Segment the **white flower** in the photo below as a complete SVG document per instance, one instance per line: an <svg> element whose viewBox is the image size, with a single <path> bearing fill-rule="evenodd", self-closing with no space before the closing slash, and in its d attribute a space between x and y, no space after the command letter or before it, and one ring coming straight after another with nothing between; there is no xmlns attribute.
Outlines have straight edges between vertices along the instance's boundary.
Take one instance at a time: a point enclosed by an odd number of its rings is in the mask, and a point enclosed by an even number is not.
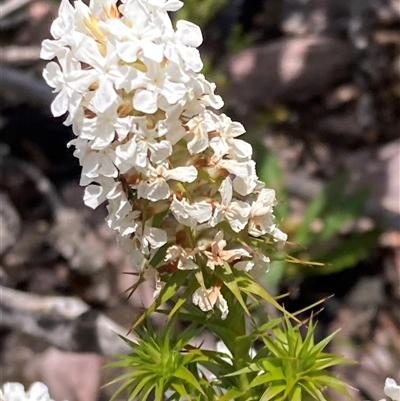
<svg viewBox="0 0 400 401"><path fill-rule="evenodd" d="M144 271L144 278L147 279L154 279L155 285L155 290L153 294L153 298L157 298L159 295L162 289L162 286L160 277L157 270L153 268L149 267Z"/></svg>
<svg viewBox="0 0 400 401"><path fill-rule="evenodd" d="M148 160L156 164L164 161L172 154L172 144L167 140L160 140L160 133L155 129L148 129L145 124L145 120L136 120L137 122L132 129L133 137L137 144L136 150L134 154L129 156L132 160L132 165L140 167L146 167L148 164Z"/></svg>
<svg viewBox="0 0 400 401"><path fill-rule="evenodd" d="M182 182L193 182L197 177L197 170L194 166L180 167L168 169L168 164L164 163L154 167L150 165L145 169L139 169L142 173L146 175L147 179L140 182L138 186L138 197L148 199L152 201L156 201L166 199L170 196L170 189L167 180L176 180Z"/></svg>
<svg viewBox="0 0 400 401"><path fill-rule="evenodd" d="M41 49L40 56L42 59L49 60L53 59L57 54L59 50L68 45L69 41L69 35L73 32L74 22L74 9L68 0L61 0L58 16L52 23L50 31L52 35L56 40L47 39L43 41Z"/></svg>
<svg viewBox="0 0 400 401"><path fill-rule="evenodd" d="M193 304L197 305L203 311L208 311L212 310L216 306L221 312L221 319L224 320L229 312L228 305L226 301L220 292L220 288L216 286L205 290L201 287L196 290L193 294L192 299Z"/></svg>
<svg viewBox="0 0 400 401"><path fill-rule="evenodd" d="M186 66L186 67L198 73L203 67L199 51L195 48L200 46L203 40L202 34L200 28L196 25L188 21L180 20L176 23L177 29L168 40L165 52L165 57L179 65L181 59Z"/></svg>
<svg viewBox="0 0 400 401"><path fill-rule="evenodd" d="M238 247L230 250L226 250L224 249L227 243L223 238L223 232L221 229L215 236L211 244L211 251L204 251L204 254L208 257L207 265L210 269L214 270L216 266L222 266L226 262L230 262L234 261L243 257L249 257L250 253L246 249Z"/></svg>
<svg viewBox="0 0 400 401"><path fill-rule="evenodd" d="M179 223L183 224L190 227L195 227L199 224L207 222L211 218L212 214L212 207L210 203L203 201L195 202L191 204L184 198L181 201L176 198L176 195L174 195L173 200L171 204L170 209Z"/></svg>
<svg viewBox="0 0 400 401"><path fill-rule="evenodd" d="M274 238L275 241L281 242L285 242L287 239L287 234L283 232L275 225L274 225L270 233Z"/></svg>
<svg viewBox="0 0 400 401"><path fill-rule="evenodd" d="M90 65L94 69L90 70L95 77L97 87L91 100L92 107L99 113L103 113L111 106L117 103L119 98L116 89L121 87L131 71L132 70L125 66L123 68L118 65L119 60L116 49L111 44L107 46L107 51L103 57L94 38L84 35L75 33L75 42L74 57L79 61Z"/></svg>
<svg viewBox="0 0 400 401"><path fill-rule="evenodd" d="M40 382L34 382L26 393L24 387L22 384L14 382L9 382L4 384L0 390L0 397L1 401L55 401L50 398L49 392L47 386Z"/></svg>
<svg viewBox="0 0 400 401"><path fill-rule="evenodd" d="M270 259L266 256L260 251L256 251L253 256L252 259L240 261L234 264L234 267L238 270L247 272L253 269L256 269L263 273L267 273L269 269Z"/></svg>
<svg viewBox="0 0 400 401"><path fill-rule="evenodd" d="M156 112L160 103L160 95L164 96L164 97L171 106L184 97L187 92L187 88L183 82L177 82L179 79L179 70L175 67L167 65L166 67L162 66L158 63L151 60L145 60L147 71L144 73L138 71L138 76L132 83L132 89L137 89L133 99L133 105L135 109L144 113L152 114Z"/></svg>
<svg viewBox="0 0 400 401"><path fill-rule="evenodd" d="M183 6L183 2L178 0L143 0L146 2L159 12L161 11L166 12L174 12L178 10Z"/></svg>
<svg viewBox="0 0 400 401"><path fill-rule="evenodd" d="M198 269L198 265L194 261L195 256L198 251L198 249L183 248L179 246L174 245L169 248L166 253L165 261L177 261L177 268L180 270L194 270Z"/></svg>
<svg viewBox="0 0 400 401"><path fill-rule="evenodd" d="M44 78L57 94L51 106L54 116L68 113L65 124L71 126L76 137L67 145L75 147L74 153L82 167L80 184L85 186L84 202L93 209L107 201L107 225L117 232L117 241L129 252L132 263L141 271L156 280L156 297L161 290L161 279L156 269L165 266L167 274L174 274L174 270L188 270L209 267L210 280L215 275L214 269L226 263L239 270L248 271L257 266L267 269L269 259L247 240L249 235L260 237L269 234L278 242L287 238L276 226L273 215L274 191L265 188L258 179L250 145L237 138L245 132L244 127L223 114L217 115L209 109L220 109L224 102L215 92L216 86L199 73L203 65L198 49L203 39L200 28L191 22L178 20L174 26L168 13L178 10L184 4L178 0L90 0L88 5L81 0L76 0L72 6L68 0L61 0L59 14L51 28L53 39L43 41L41 56L50 61L43 72ZM203 310L220 309L224 319L229 307L219 291L223 283L207 289L197 289L192 300Z"/></svg>
<svg viewBox="0 0 400 401"><path fill-rule="evenodd" d="M155 43L161 35L160 25L156 20L152 21L152 16L142 3L137 2L134 7L122 7L124 16L129 22L129 26L121 20L117 19L108 20L106 25L111 34L116 38L116 49L119 57L126 63L132 63L137 60L140 52L142 52L144 57L159 63L163 60L164 45L161 43Z"/></svg>
<svg viewBox="0 0 400 401"><path fill-rule="evenodd" d="M275 191L271 189L263 188L259 194L257 198L251 205L250 217L249 222L249 227L248 231L250 235L258 237L270 231L273 224L273 217L272 213L273 207L275 200Z"/></svg>
<svg viewBox="0 0 400 401"><path fill-rule="evenodd" d="M91 151L89 150L84 156L82 160L82 176L87 177L89 181L100 176L109 177L114 177L114 178L118 176L118 171L113 161L113 152L110 148L106 148L98 151L95 150Z"/></svg>
<svg viewBox="0 0 400 401"><path fill-rule="evenodd" d="M217 149L214 154L210 159L210 163L213 167L223 171L225 170L234 176L232 181L234 190L240 195L245 196L249 194L256 188L258 180L256 173L255 166L255 162L251 160L242 162L235 160L222 158L227 154L224 150Z"/></svg>
<svg viewBox="0 0 400 401"><path fill-rule="evenodd" d="M232 200L233 193L232 181L228 176L222 183L219 189L222 199L221 204L216 204L216 207L213 218L213 225L215 225L223 219L227 220L234 231L239 232L245 227L248 221L249 216L251 207L245 202L236 200Z"/></svg>
<svg viewBox="0 0 400 401"><path fill-rule="evenodd" d="M210 147L217 153L219 148L220 149L226 148L229 155L232 159L239 160L249 160L252 155L252 148L250 144L242 140L237 139L235 138L245 133L243 125L238 122L233 122L229 117L224 114L218 115L212 114L214 120L217 126L216 129L220 135L213 138L210 142Z"/></svg>
<svg viewBox="0 0 400 401"><path fill-rule="evenodd" d="M398 385L397 384L395 380L391 378L387 378L385 382L384 391L385 395L389 397L394 401L400 401L400 386Z"/></svg>
<svg viewBox="0 0 400 401"><path fill-rule="evenodd" d="M73 117L76 113L84 94L95 80L95 75L90 71L81 70L80 63L74 59L71 51L67 49L59 50L58 56L61 67L55 62L49 62L43 72L43 76L49 86L53 87L55 93L58 93L51 106L51 111L55 117L61 116L68 111Z"/></svg>
<svg viewBox="0 0 400 401"><path fill-rule="evenodd" d="M200 115L193 118L186 124L189 129L189 134L193 134L193 138L188 142L187 147L190 154L195 154L199 153L203 151L207 148L209 144L207 128L206 122L203 115Z"/></svg>
<svg viewBox="0 0 400 401"><path fill-rule="evenodd" d="M132 117L119 117L117 111L119 104L114 102L104 113L100 113L91 118L85 118L82 125L80 138L92 140L90 145L93 150L100 150L106 148L116 139L121 140L125 139L132 127Z"/></svg>

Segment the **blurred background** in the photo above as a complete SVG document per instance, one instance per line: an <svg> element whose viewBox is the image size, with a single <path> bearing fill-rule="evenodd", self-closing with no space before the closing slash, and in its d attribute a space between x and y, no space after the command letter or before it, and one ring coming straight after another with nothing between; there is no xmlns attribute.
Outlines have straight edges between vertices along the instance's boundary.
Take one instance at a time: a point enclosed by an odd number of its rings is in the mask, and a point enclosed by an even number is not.
<svg viewBox="0 0 400 401"><path fill-rule="evenodd" d="M384 381L387 376L400 379L400 0L184 0L185 6L172 18L192 20L203 28L204 40L201 50L206 78L216 82L225 102L224 113L244 124L247 130L244 138L253 144L260 178L277 191L278 203L276 210L281 229L289 234L289 243L285 250L297 260L324 262L323 266L279 261L272 264L269 272L258 279L274 294L290 293L282 302L293 312L326 297L322 312L318 306L319 339L341 327L330 349L358 361L357 365L339 368L335 373L359 391L352 390L355 400L377 400L382 398ZM113 353L125 351L123 343L106 328L113 325L115 331L125 334L143 306L151 304L153 289L150 283L143 286L128 300L125 290L135 282L127 255L115 244L114 234L104 225L105 206L93 212L82 204L83 189L79 185L80 167L65 144L72 138L71 130L50 115L49 108L53 95L40 76L45 63L39 59L41 41L49 36L50 24L57 14L58 2L38 0L0 0L0 159L0 292L0 384L12 380L28 384L39 379L47 384L55 401L107 401L113 390L100 388L117 373L101 367ZM204 345L213 348L216 340L204 333ZM265 321L268 310L259 310L256 318Z"/></svg>

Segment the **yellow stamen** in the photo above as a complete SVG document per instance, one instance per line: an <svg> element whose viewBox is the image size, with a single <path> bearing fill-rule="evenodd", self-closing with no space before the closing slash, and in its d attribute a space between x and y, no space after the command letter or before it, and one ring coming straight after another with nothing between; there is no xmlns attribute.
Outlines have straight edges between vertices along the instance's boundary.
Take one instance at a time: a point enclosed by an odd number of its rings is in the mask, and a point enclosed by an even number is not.
<svg viewBox="0 0 400 401"><path fill-rule="evenodd" d="M93 15L89 14L86 19L85 17L84 19L84 23L89 32L92 36L95 39L102 44L105 40L105 36L99 26L99 22Z"/></svg>
<svg viewBox="0 0 400 401"><path fill-rule="evenodd" d="M107 17L111 19L119 18L120 16L120 14L117 6L115 5L117 4L112 4L109 8L104 7L104 11Z"/></svg>
<svg viewBox="0 0 400 401"><path fill-rule="evenodd" d="M135 68L142 72L147 72L147 68L145 64L140 60L138 60L131 64L134 68Z"/></svg>

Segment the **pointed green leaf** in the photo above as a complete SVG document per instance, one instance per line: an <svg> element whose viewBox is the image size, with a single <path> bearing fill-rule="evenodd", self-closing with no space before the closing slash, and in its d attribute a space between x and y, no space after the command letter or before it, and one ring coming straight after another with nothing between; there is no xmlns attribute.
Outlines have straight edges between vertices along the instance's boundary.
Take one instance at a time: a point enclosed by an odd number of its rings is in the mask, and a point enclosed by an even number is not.
<svg viewBox="0 0 400 401"><path fill-rule="evenodd" d="M272 384L262 395L260 399L260 401L269 401L279 394L284 392L286 387L286 385L279 384L281 385L276 384Z"/></svg>
<svg viewBox="0 0 400 401"><path fill-rule="evenodd" d="M188 297L195 291L197 286L196 282L192 281L181 296L179 297L174 306L171 310L168 315L168 319L170 319L174 316L177 311L181 309L182 305L186 302Z"/></svg>
<svg viewBox="0 0 400 401"><path fill-rule="evenodd" d="M298 319L283 308L275 299L272 295L271 295L246 272L239 271L235 270L235 277L238 285L241 290L246 293L250 293L255 294L274 306L284 314L290 317L297 322L300 323Z"/></svg>
<svg viewBox="0 0 400 401"><path fill-rule="evenodd" d="M178 394L182 397L186 397L187 401L188 400L190 399L185 387L182 382L174 381L171 385Z"/></svg>
<svg viewBox="0 0 400 401"><path fill-rule="evenodd" d="M184 283L187 277L188 273L185 271L180 271L174 273L165 284L158 297L145 311L137 320L131 328L131 330L135 329L140 323L153 312L157 309L157 307L166 302L174 296Z"/></svg>
<svg viewBox="0 0 400 401"><path fill-rule="evenodd" d="M232 272L230 265L226 262L224 262L223 270L217 267L215 271L218 277L220 277L226 286L232 293L238 301L247 315L250 316L250 312L249 312L246 304L243 298L237 282Z"/></svg>
<svg viewBox="0 0 400 401"><path fill-rule="evenodd" d="M229 401L233 399L235 399L244 395L244 392L236 389L230 389L230 390L218 399L218 401Z"/></svg>
<svg viewBox="0 0 400 401"><path fill-rule="evenodd" d="M204 391L196 378L187 368L182 365L174 372L174 376L181 379L190 384L195 388L202 394L205 395Z"/></svg>

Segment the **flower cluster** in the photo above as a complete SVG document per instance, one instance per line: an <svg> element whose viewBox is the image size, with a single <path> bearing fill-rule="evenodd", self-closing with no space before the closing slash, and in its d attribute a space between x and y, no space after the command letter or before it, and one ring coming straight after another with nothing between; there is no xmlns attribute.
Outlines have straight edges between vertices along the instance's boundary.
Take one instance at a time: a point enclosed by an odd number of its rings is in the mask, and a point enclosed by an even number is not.
<svg viewBox="0 0 400 401"><path fill-rule="evenodd" d="M24 387L22 384L15 382L9 382L4 384L2 388L0 388L0 400L3 401L55 401L50 398L49 392L47 386L40 382L35 382L26 393Z"/></svg>
<svg viewBox="0 0 400 401"><path fill-rule="evenodd" d="M385 394L388 398L389 396L392 401L400 401L400 385L397 385L396 381L395 380L391 378L387 378L385 382L384 391ZM386 401L383 399L379 401Z"/></svg>
<svg viewBox="0 0 400 401"><path fill-rule="evenodd" d="M175 0L92 0L88 6L80 0L71 5L68 0L62 0L58 16L50 29L55 40L44 40L40 57L48 60L57 59L48 63L44 71L44 78L57 94L51 108L54 116L68 115L65 124L72 125L76 138L70 142L82 167L81 185L86 186L84 202L93 209L107 200L108 226L117 231L120 243L130 254L133 262L143 273L144 277L155 276L157 284L156 295L160 290L160 274L184 270L207 270L210 276L218 266L228 263L234 268L249 271L256 265L267 267L269 260L255 243L287 239L274 223L273 210L276 194L257 179L251 145L237 138L245 132L241 124L213 111L222 108L222 99L214 93L215 85L207 81L201 73L202 63L197 47L202 43L201 29L194 24L180 19L173 25L168 13L179 9L183 2ZM211 284L200 286L193 295L193 302L206 311L218 306L225 317L229 310L220 290L222 283L211 279Z"/></svg>

